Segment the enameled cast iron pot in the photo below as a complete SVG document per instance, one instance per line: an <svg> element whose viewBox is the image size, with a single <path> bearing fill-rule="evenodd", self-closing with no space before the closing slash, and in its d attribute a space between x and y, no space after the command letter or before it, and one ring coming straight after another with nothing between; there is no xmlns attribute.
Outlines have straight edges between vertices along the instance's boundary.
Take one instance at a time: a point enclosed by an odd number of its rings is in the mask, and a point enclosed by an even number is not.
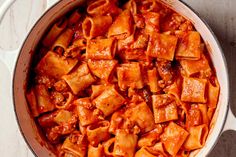
<svg viewBox="0 0 236 157"><path fill-rule="evenodd" d="M50 0L48 3L48 10L44 13L31 30L20 49L12 52L0 53L0 62L5 64L11 74L12 80L11 84L12 86L11 92L17 121L22 134L29 147L36 156L40 157L55 156L47 147L44 141L39 134L35 123L30 114L25 95L25 88L27 76L33 53L40 39L50 25L61 16L72 9L81 5L86 0ZM229 83L228 72L225 58L219 42L212 31L206 23L199 17L195 11L179 0L163 0L163 2L177 12L190 20L201 35L206 44L213 62L221 88L218 105L211 124L211 128L205 146L200 150L192 152L190 156L204 157L208 155L213 148L222 133L227 130L236 130L236 120L231 111L229 105ZM14 0L5 0L5 1L0 8L0 21L1 18Z"/></svg>

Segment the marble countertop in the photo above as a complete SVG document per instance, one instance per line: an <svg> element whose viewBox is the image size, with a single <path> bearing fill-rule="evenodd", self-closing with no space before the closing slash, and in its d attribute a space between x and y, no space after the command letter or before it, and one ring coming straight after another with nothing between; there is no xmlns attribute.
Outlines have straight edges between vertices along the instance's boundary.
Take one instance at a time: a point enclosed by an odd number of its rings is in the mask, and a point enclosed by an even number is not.
<svg viewBox="0 0 236 157"><path fill-rule="evenodd" d="M233 112L236 113L236 64L235 66L236 58L236 8L235 10L236 0L209 0L211 1L203 0L182 0L185 2L199 13L201 17L203 17L211 27L220 41L222 45L226 58L228 64L231 87L231 96L230 101ZM17 0L8 11L5 16L2 22L0 22L0 53L4 51L14 50L20 46L25 36L35 22L46 9L46 0ZM6 97L4 98L0 97L0 147L0 157L32 157L34 156L25 143L18 129L14 113L13 106L8 100L11 99L7 89L0 88L0 93L5 92ZM236 157L236 132L232 131L227 131L222 134L216 146L208 157ZM1 73L2 76L6 76L5 80L11 77L1 71ZM0 6L4 1L5 0L0 0ZM5 82L0 79L0 83Z"/></svg>

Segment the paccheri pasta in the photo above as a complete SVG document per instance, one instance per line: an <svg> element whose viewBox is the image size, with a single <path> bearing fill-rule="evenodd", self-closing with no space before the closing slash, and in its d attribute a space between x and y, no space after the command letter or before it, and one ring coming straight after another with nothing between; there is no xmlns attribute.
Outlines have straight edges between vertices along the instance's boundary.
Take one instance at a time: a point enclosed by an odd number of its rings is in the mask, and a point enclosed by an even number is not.
<svg viewBox="0 0 236 157"><path fill-rule="evenodd" d="M117 0L92 0L87 2L85 9L78 8L62 17L52 26L42 39L33 61L31 74L26 95L31 112L39 127L49 143L54 147L55 154L60 157L104 157L108 156L121 157L167 157L171 156L186 157L194 150L202 148L206 142L212 116L217 105L220 87L206 47L200 35L194 28L191 22L166 6L160 0L131 0L126 2Z"/></svg>

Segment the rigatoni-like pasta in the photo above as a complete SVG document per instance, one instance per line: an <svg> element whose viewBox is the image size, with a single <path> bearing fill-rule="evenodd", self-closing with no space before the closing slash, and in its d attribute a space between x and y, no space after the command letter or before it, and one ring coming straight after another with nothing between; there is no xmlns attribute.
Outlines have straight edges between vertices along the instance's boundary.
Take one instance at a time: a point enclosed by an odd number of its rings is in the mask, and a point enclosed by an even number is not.
<svg viewBox="0 0 236 157"><path fill-rule="evenodd" d="M166 150L170 155L175 156L188 136L189 134L188 132L181 127L174 123L175 122L170 122L168 126L164 129L164 133L161 136L161 141L162 141L164 145Z"/></svg>
<svg viewBox="0 0 236 157"><path fill-rule="evenodd" d="M135 148L137 143L137 139L138 139L137 135L126 133L128 132L122 131L118 131L115 137L114 152L113 150L114 155L119 156L133 157L135 152Z"/></svg>
<svg viewBox="0 0 236 157"><path fill-rule="evenodd" d="M195 31L189 32L183 36L179 45L176 52L176 58L179 59L184 59L195 60L199 60L201 56L201 38L199 33Z"/></svg>
<svg viewBox="0 0 236 157"><path fill-rule="evenodd" d="M87 156L90 157L103 157L104 151L103 152L103 147L100 143L98 146L99 147L94 147L90 145L88 147L88 152Z"/></svg>
<svg viewBox="0 0 236 157"><path fill-rule="evenodd" d="M87 17L83 22L82 26L83 30L83 34L85 38L90 39L94 38L101 35L105 35L104 34L112 23L112 17L108 15L104 16L96 17L91 18L93 17Z"/></svg>
<svg viewBox="0 0 236 157"><path fill-rule="evenodd" d="M115 1L111 0L98 0L96 1L95 1L88 5L87 10L88 14L93 15L91 16L104 15L108 13L112 13L110 14L114 15L118 14L120 11L120 9L115 5Z"/></svg>
<svg viewBox="0 0 236 157"><path fill-rule="evenodd" d="M92 73L99 78L103 80L108 81L110 76L114 70L116 65L117 65L117 61L115 60L97 60L99 61L93 60L89 60L88 63L88 65Z"/></svg>
<svg viewBox="0 0 236 157"><path fill-rule="evenodd" d="M103 84L99 85L92 85L91 88L92 90L91 99L94 99L98 96L103 92L106 90L111 88L112 87L114 86L112 85L108 85Z"/></svg>
<svg viewBox="0 0 236 157"><path fill-rule="evenodd" d="M144 14L145 23L145 27L144 31L148 34L150 35L154 32L159 32L160 28L160 23L159 25L160 19L159 20L160 16L159 13L153 12L147 12L145 13Z"/></svg>
<svg viewBox="0 0 236 157"><path fill-rule="evenodd" d="M110 137L110 133L109 135L108 129L110 124L109 121L101 121L95 124L93 124L87 127L87 135L88 141L89 141L91 145L96 146L101 142L104 141L108 140Z"/></svg>
<svg viewBox="0 0 236 157"><path fill-rule="evenodd" d="M36 70L40 73L46 75L44 74L51 76L58 78L59 78L64 75L69 73L74 67L77 64L78 60L76 59L70 59L64 60L63 57L62 57L54 52L50 51L40 60L40 61L36 68Z"/></svg>
<svg viewBox="0 0 236 157"><path fill-rule="evenodd" d="M161 134L163 130L161 126L159 125L157 125L154 129L142 135L138 141L138 147L147 147L145 146L149 147L152 146L159 141L160 137Z"/></svg>
<svg viewBox="0 0 236 157"><path fill-rule="evenodd" d="M116 51L117 43L116 45L116 40L113 39L115 38L110 38L108 39L96 39L88 41L86 51L86 58L89 59L93 59L97 60L104 59L113 59L115 55Z"/></svg>
<svg viewBox="0 0 236 157"><path fill-rule="evenodd" d="M58 124L59 125L65 123L67 123L72 117L72 113L66 110L59 110L59 111L54 118L54 122Z"/></svg>
<svg viewBox="0 0 236 157"><path fill-rule="evenodd" d="M39 45L39 50L33 59L32 72L29 77L26 96L31 112L43 134L54 149L56 156L65 157L172 157L190 157L192 152L205 146L209 130L213 125L211 120L217 107L218 99L220 92L220 86L208 52L199 33L194 28L191 22L169 8L158 0L131 0L127 1L115 0L90 0L85 2L86 9L82 8L77 8L60 18L49 30Z"/></svg>
<svg viewBox="0 0 236 157"><path fill-rule="evenodd" d="M206 99L205 92L207 81L206 79L202 79L190 78L184 77L181 98L182 101L193 102L205 103L207 101Z"/></svg>
<svg viewBox="0 0 236 157"><path fill-rule="evenodd" d="M138 7L142 13L149 12L158 12L160 8L160 5L157 1L153 0L142 0L144 1L139 1L138 6Z"/></svg>
<svg viewBox="0 0 236 157"><path fill-rule="evenodd" d="M195 127L191 127L189 131L190 134L186 141L185 140L184 147L188 150L193 150L197 149L202 148L208 134L208 129L206 124L202 124L204 125L200 125Z"/></svg>
<svg viewBox="0 0 236 157"><path fill-rule="evenodd" d="M69 74L63 76L63 79L67 82L74 94L76 94L90 85L94 82L95 82L95 80L93 76L91 74L86 63L84 63L76 69L76 70Z"/></svg>
<svg viewBox="0 0 236 157"><path fill-rule="evenodd" d="M155 33L157 32L152 31L152 36L151 34L147 50L147 55L153 57L155 57L159 59L163 59L173 61L175 55L175 51L177 43L177 40L178 38L172 35L161 34Z"/></svg>
<svg viewBox="0 0 236 157"><path fill-rule="evenodd" d="M77 156L85 156L85 155L87 151L87 147L85 139L85 137L78 132L73 132L64 142L61 148L63 151L72 153L72 155Z"/></svg>
<svg viewBox="0 0 236 157"><path fill-rule="evenodd" d="M154 93L159 92L161 89L158 84L158 79L157 72L156 68L154 68L152 69L147 71L148 82L149 88L150 86L150 91Z"/></svg>
<svg viewBox="0 0 236 157"><path fill-rule="evenodd" d="M155 123L160 123L168 121L176 120L178 119L177 106L175 101L171 96L171 95L164 94L162 95L153 95L152 98L153 109L154 115Z"/></svg>
<svg viewBox="0 0 236 157"><path fill-rule="evenodd" d="M187 76L191 77L189 76L199 73L203 76L209 77L211 74L211 69L209 65L208 61L204 55L202 55L201 59L197 60L180 60L180 63L187 75Z"/></svg>
<svg viewBox="0 0 236 157"><path fill-rule="evenodd" d="M81 12L80 14L79 10L75 10L70 16L68 20L68 24L71 26L76 24L79 20L81 17Z"/></svg>
<svg viewBox="0 0 236 157"><path fill-rule="evenodd" d="M31 111L33 116L35 117L39 116L40 112L39 114L38 108L37 99L33 88L29 90L26 94L27 100L30 106Z"/></svg>
<svg viewBox="0 0 236 157"><path fill-rule="evenodd" d="M155 157L157 156L152 154L146 149L148 148L143 147L135 153L135 157Z"/></svg>
<svg viewBox="0 0 236 157"><path fill-rule="evenodd" d="M209 81L208 84L208 107L212 108L216 108L216 107L218 100L220 89L220 87L217 79L214 77L212 81L214 82Z"/></svg>
<svg viewBox="0 0 236 157"><path fill-rule="evenodd" d="M37 108L40 114L41 113L42 113L54 110L55 106L54 105L51 101L49 93L45 85L39 85L35 86L35 93L37 104Z"/></svg>
<svg viewBox="0 0 236 157"><path fill-rule="evenodd" d="M137 13L137 5L135 0L131 0L129 1L124 5L124 9L126 9L130 10L133 15L136 15Z"/></svg>
<svg viewBox="0 0 236 157"><path fill-rule="evenodd" d="M141 74L141 69L139 63L133 62L134 63L122 64L121 67L117 67L117 71L118 83L119 87L123 90L126 90L128 87L140 89L143 88L143 82Z"/></svg>
<svg viewBox="0 0 236 157"><path fill-rule="evenodd" d="M147 132L153 129L154 127L154 119L150 109L145 102L143 102L139 104L134 104L130 105L130 109L129 107L124 114L125 114L125 118L126 117L137 124L141 131L143 133Z"/></svg>
<svg viewBox="0 0 236 157"><path fill-rule="evenodd" d="M129 10L124 10L116 19L109 29L108 33L108 37L114 37L118 39L122 39L126 38L130 35L132 34L133 28L132 18L131 14Z"/></svg>
<svg viewBox="0 0 236 157"><path fill-rule="evenodd" d="M125 100L115 89L114 87L111 87L105 90L97 97L93 100L93 105L94 103L96 107L102 111L105 116L107 116L111 114L116 110L122 106Z"/></svg>
<svg viewBox="0 0 236 157"><path fill-rule="evenodd" d="M100 115L92 105L90 98L81 98L76 100L75 99L74 104L78 105L77 106L77 112L80 122L80 123L82 126L86 126L94 123L100 121L98 120L102 119L101 114Z"/></svg>
<svg viewBox="0 0 236 157"><path fill-rule="evenodd" d="M68 46L70 43L72 38L73 32L71 29L66 29L57 39L55 42L52 47L52 51L53 51L59 54L63 54L68 47Z"/></svg>
<svg viewBox="0 0 236 157"><path fill-rule="evenodd" d="M110 139L103 143L104 149L104 155L108 156L112 156L113 154L114 148L115 138L110 138Z"/></svg>
<svg viewBox="0 0 236 157"><path fill-rule="evenodd" d="M47 35L42 42L44 46L48 47L52 45L53 43L64 29L66 28L68 22L67 19L63 18L62 18L56 23L55 23L48 33Z"/></svg>

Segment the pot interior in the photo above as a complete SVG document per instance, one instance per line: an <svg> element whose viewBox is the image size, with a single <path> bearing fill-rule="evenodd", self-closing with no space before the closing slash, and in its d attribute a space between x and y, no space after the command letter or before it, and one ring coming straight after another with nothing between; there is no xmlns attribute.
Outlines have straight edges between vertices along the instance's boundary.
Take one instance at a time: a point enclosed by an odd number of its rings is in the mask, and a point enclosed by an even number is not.
<svg viewBox="0 0 236 157"><path fill-rule="evenodd" d="M44 156L42 157L51 156L56 156L52 152L52 147L45 142L44 138L40 135L40 131L37 126L33 118L30 113L25 95L25 93L27 86L28 74L30 70L31 61L33 57L32 56L37 53L36 49L39 42L42 37L48 29L55 21L68 12L79 6L83 5L84 0L78 0L74 1L60 1L44 14L38 21L34 26L29 34L26 39L22 47L19 55L17 61L14 73L13 82L13 95L15 110L19 127L22 134L25 140L32 151L36 156Z"/></svg>
<svg viewBox="0 0 236 157"><path fill-rule="evenodd" d="M50 150L50 145L44 142L43 138L40 134L35 123L33 118L30 115L30 113L25 96L25 91L27 83L27 78L31 63L32 55L37 52L36 47L43 35L47 30L51 24L55 22L58 18L74 8L79 6L83 4L83 0L77 0L75 1L61 1L44 14L36 24L31 31L25 41L23 45L19 56L17 62L14 75L13 84L13 96L15 108L16 115L21 132L25 139L25 140L36 156L55 156ZM205 146L200 150L193 152L189 156L206 156L210 151L212 149L218 138L224 125L225 119L227 114L229 93L228 88L228 76L227 69L224 56L218 42L213 34L202 20L190 9L180 1L172 0L166 0L165 3L170 7L180 14L192 21L194 25L197 30L201 35L206 44L215 68L216 72L221 88L218 105L211 124L210 133L206 142Z"/></svg>
<svg viewBox="0 0 236 157"><path fill-rule="evenodd" d="M205 43L211 58L213 65L215 69L216 73L220 86L220 91L218 103L217 107L210 124L209 133L207 140L204 147L202 149L194 151L189 155L191 156L200 156L198 157L206 156L208 155L215 145L219 137L224 126L224 125L226 118L229 105L228 106L229 96L229 89L228 72L226 62L221 46L213 32L207 24L206 22L201 19L200 18L194 11L181 2L180 1L172 0L168 0L164 2L174 10L178 13L182 15L186 18L190 20L193 24L198 32L200 33L202 38Z"/></svg>

